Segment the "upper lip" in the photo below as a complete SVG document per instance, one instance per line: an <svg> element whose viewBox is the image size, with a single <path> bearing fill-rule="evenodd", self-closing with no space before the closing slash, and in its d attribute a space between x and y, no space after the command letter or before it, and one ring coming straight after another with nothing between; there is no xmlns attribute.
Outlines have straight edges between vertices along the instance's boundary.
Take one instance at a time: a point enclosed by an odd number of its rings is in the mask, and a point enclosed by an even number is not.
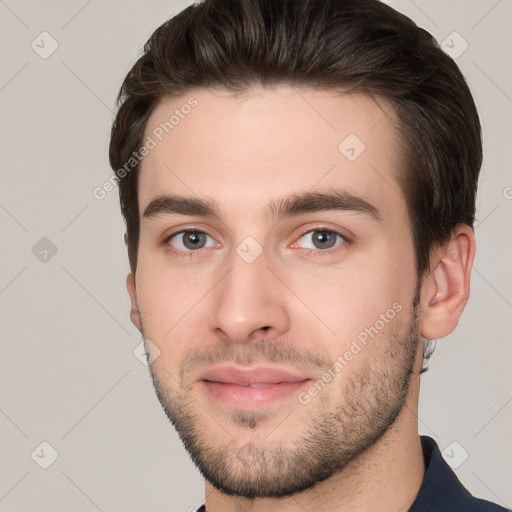
<svg viewBox="0 0 512 512"><path fill-rule="evenodd" d="M296 382L300 382L309 379L309 377L291 372L283 369L272 367L256 367L248 369L244 369L230 366L221 366L210 369L201 375L200 380L237 385L248 385L260 383L275 384L285 382L289 383Z"/></svg>

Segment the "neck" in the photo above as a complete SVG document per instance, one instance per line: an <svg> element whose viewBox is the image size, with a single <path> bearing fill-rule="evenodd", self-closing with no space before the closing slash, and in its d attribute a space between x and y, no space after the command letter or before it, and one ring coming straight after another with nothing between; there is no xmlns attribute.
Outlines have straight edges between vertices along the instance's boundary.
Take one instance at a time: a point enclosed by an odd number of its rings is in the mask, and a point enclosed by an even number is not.
<svg viewBox="0 0 512 512"><path fill-rule="evenodd" d="M424 464L417 422L417 383L411 382L411 388L404 406L396 422L377 443L339 472L312 488L285 498L257 498L252 500L224 495L210 484L206 483L206 512L302 512L306 510L322 510L326 512L407 512L418 494L424 475Z"/></svg>

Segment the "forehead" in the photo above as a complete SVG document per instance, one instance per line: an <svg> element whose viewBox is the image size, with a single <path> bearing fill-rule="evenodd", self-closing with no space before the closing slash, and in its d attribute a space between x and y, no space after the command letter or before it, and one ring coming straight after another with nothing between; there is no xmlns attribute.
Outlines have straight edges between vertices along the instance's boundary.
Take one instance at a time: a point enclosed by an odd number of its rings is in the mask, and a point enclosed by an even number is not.
<svg viewBox="0 0 512 512"><path fill-rule="evenodd" d="M283 86L271 89L256 89L243 95L211 89L194 90L179 97L165 98L151 114L144 133L144 141L152 140L151 148L142 161L139 179L139 211L140 215L155 196L166 194L213 198L229 211L263 208L269 199L327 187L335 187L387 206L404 204L397 180L399 148L393 126L396 118L393 108L386 100L361 94L343 94L330 91Z"/></svg>

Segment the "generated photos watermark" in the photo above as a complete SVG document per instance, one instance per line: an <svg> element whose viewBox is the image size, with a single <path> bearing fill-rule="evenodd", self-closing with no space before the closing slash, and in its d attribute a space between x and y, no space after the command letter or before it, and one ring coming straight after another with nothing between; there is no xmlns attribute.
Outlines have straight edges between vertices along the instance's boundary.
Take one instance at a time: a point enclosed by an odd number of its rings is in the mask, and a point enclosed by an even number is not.
<svg viewBox="0 0 512 512"><path fill-rule="evenodd" d="M397 314L402 311L403 307L399 302L395 302L385 313L381 314L374 324L364 329L353 339L349 348L342 354L338 355L335 361L322 375L319 379L306 390L300 392L297 396L299 403L306 405L325 388L327 384L331 382L367 345L368 341L378 335L390 321L394 319Z"/></svg>
<svg viewBox="0 0 512 512"><path fill-rule="evenodd" d="M113 191L118 184L120 180L124 178L131 173L131 171L137 167L144 157L162 141L165 135L169 134L198 104L197 98L189 97L187 102L181 105L179 109L175 109L173 114L169 117L168 121L162 122L154 128L150 135L148 135L138 150L134 151L125 164L120 169L116 170L114 174L100 186L95 187L92 192L95 199L99 200L103 200L109 192Z"/></svg>

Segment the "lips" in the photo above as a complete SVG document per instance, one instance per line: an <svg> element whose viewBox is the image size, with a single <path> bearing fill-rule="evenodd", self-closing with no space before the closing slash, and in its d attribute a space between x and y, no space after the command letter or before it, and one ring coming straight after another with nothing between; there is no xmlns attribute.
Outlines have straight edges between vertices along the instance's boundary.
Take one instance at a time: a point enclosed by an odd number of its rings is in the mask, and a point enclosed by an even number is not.
<svg viewBox="0 0 512 512"><path fill-rule="evenodd" d="M241 386L260 387L271 384L300 382L309 378L308 376L292 373L282 369L269 367L262 367L246 369L242 369L233 367L218 367L205 372L200 378L200 380Z"/></svg>
<svg viewBox="0 0 512 512"><path fill-rule="evenodd" d="M212 369L202 374L199 380L203 388L211 398L232 408L250 410L263 407L290 398L308 384L311 379L305 375L291 372L283 369L268 367L262 367L247 369L223 366Z"/></svg>

